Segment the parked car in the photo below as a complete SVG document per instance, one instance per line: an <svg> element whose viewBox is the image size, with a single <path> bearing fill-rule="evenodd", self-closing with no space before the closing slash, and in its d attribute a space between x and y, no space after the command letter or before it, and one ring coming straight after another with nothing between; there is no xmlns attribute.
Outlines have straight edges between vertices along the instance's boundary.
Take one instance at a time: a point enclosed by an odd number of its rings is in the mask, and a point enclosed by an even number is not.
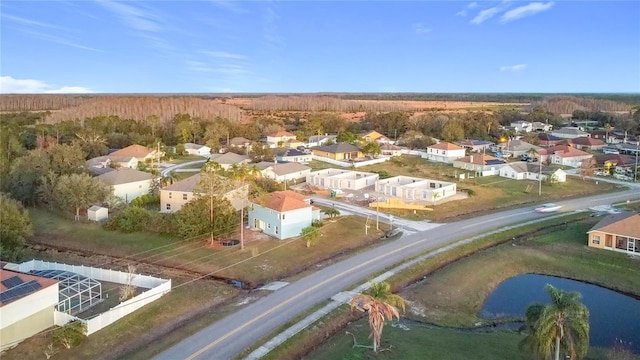
<svg viewBox="0 0 640 360"><path fill-rule="evenodd" d="M539 213L545 213L556 212L563 206L552 203L546 203L548 204L544 204L539 207L535 208L535 211Z"/></svg>
<svg viewBox="0 0 640 360"><path fill-rule="evenodd" d="M386 231L384 235L379 238L382 240L394 239L401 236L403 232L398 228L395 228L388 231Z"/></svg>

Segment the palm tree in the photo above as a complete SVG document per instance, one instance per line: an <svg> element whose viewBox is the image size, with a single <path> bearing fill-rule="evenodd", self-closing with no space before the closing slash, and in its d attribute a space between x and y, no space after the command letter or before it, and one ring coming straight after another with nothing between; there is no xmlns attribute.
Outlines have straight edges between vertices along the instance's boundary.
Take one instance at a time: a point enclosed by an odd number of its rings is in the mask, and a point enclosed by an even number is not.
<svg viewBox="0 0 640 360"><path fill-rule="evenodd" d="M334 208L327 208L322 211L325 215L329 216L330 219L332 219L340 215L340 211Z"/></svg>
<svg viewBox="0 0 640 360"><path fill-rule="evenodd" d="M371 331L370 337L373 337L373 349L376 353L380 343L381 337L385 319L391 320L395 317L399 319L399 314L397 309L393 306L372 296L363 294L358 294L351 300L351 309L357 308L362 311L368 313L368 319Z"/></svg>
<svg viewBox="0 0 640 360"><path fill-rule="evenodd" d="M530 330L528 336L521 342L520 347L531 351L537 358L544 359L552 358L552 352L554 360L559 360L561 348L570 355L572 360L581 358L585 356L589 347L589 312L585 305L579 302L581 295L577 292L567 292L557 289L548 283L545 288L552 300L551 304L546 305L536 304L532 305L527 309L525 326Z"/></svg>
<svg viewBox="0 0 640 360"><path fill-rule="evenodd" d="M318 237L319 233L317 228L313 226L308 226L310 227L303 228L301 231L301 235L306 241L306 245L308 249L312 244L314 244L315 243Z"/></svg>
<svg viewBox="0 0 640 360"><path fill-rule="evenodd" d="M609 143L608 139L609 139L608 135L610 132L612 128L610 124L609 123L605 123L604 125L605 135L605 143Z"/></svg>
<svg viewBox="0 0 640 360"><path fill-rule="evenodd" d="M403 298L398 295L392 293L391 288L389 283L383 281L376 283L377 282L372 283L369 292L372 297L376 299L384 302L404 311L405 311L405 302Z"/></svg>

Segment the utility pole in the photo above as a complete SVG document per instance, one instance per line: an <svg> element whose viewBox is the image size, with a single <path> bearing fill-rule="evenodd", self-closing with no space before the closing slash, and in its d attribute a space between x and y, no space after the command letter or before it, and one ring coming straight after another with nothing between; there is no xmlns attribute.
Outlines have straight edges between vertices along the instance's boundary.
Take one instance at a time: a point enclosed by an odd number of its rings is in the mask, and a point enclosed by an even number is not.
<svg viewBox="0 0 640 360"><path fill-rule="evenodd" d="M376 230L379 230L379 200L380 199L376 198Z"/></svg>
<svg viewBox="0 0 640 360"><path fill-rule="evenodd" d="M640 149L640 141L637 141L637 143L635 155L636 161L635 160L634 182L637 182L638 164L638 153Z"/></svg>

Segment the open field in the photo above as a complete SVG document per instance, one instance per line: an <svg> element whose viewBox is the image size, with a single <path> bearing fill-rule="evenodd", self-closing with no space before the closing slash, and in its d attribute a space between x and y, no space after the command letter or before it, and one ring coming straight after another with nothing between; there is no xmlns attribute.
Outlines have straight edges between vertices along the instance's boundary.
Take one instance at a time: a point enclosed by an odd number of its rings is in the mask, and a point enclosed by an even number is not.
<svg viewBox="0 0 640 360"><path fill-rule="evenodd" d="M246 248L243 252L238 246L229 248L209 245L206 238L186 240L146 233L125 234L113 231L108 231L95 224L82 222L78 223L63 219L43 210L32 209L31 214L35 230L35 241L42 244L62 247L92 254L102 254L153 264L238 280L250 285L261 284L272 280L285 278L303 271L316 263L328 260L337 255L343 255L364 246L375 244L382 232L370 231L368 235L364 236L365 219L353 216L342 216L333 221L326 220L324 226L319 230L321 234L316 244L307 249L305 239L296 238L280 241L259 233L246 231Z"/></svg>

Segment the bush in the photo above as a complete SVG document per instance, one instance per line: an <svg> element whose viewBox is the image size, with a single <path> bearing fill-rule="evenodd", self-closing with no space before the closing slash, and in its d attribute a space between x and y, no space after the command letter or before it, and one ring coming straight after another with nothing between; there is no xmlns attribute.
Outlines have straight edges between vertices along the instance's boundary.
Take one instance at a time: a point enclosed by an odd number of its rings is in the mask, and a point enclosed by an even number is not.
<svg viewBox="0 0 640 360"><path fill-rule="evenodd" d="M312 227L320 228L321 227L324 225L322 221L320 220L314 220L312 223Z"/></svg>
<svg viewBox="0 0 640 360"><path fill-rule="evenodd" d="M158 195L150 194L146 194L141 196L140 196L132 200L130 204L131 206L144 207L159 206L160 202L160 196Z"/></svg>
<svg viewBox="0 0 640 360"><path fill-rule="evenodd" d="M476 193L474 190L470 189L463 189L465 188L459 190L464 191L466 191L469 196L473 196L477 194Z"/></svg>
<svg viewBox="0 0 640 360"><path fill-rule="evenodd" d="M130 233L145 230L150 222L152 217L151 211L135 206L131 206L126 208L115 216L110 218L105 225L105 228L112 230L117 230L126 233Z"/></svg>
<svg viewBox="0 0 640 360"><path fill-rule="evenodd" d="M392 176L387 172L388 171L382 170L380 171L374 172L378 174L380 179L386 179Z"/></svg>

